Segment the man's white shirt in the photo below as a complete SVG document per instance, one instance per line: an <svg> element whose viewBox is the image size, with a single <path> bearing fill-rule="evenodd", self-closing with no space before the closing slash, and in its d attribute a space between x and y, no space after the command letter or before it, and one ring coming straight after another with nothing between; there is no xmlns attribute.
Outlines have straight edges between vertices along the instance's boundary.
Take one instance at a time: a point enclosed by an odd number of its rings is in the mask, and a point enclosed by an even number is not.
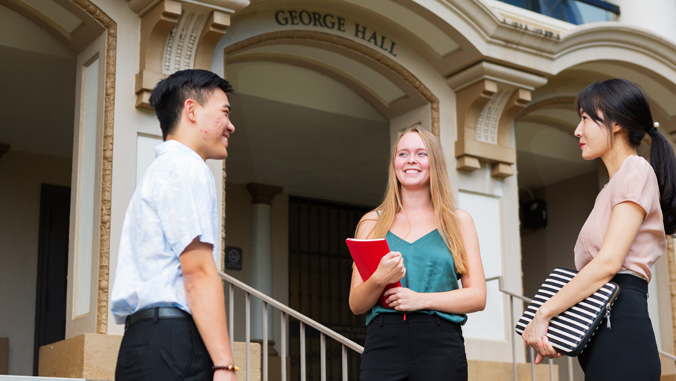
<svg viewBox="0 0 676 381"><path fill-rule="evenodd" d="M219 229L215 183L213 175L203 159L188 147L172 139L156 147L156 158L147 170L133 195L125 215L118 255L118 260L111 298L111 309L117 324L123 324L127 316L139 310L156 307L176 307L191 313L186 298L179 258L184 249L198 236L201 242L212 244L215 263L219 263L219 257L215 250Z"/></svg>

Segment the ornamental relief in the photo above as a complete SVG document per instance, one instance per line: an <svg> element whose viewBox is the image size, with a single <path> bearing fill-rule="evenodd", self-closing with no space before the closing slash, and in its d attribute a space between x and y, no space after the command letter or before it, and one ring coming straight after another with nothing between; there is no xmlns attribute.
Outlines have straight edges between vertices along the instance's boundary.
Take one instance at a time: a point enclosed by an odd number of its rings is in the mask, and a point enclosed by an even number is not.
<svg viewBox="0 0 676 381"><path fill-rule="evenodd" d="M171 31L166 41L164 51L162 73L168 75L181 70L193 68L194 65L196 44L206 22L206 16L203 14L197 14L194 12L183 12L178 22Z"/></svg>

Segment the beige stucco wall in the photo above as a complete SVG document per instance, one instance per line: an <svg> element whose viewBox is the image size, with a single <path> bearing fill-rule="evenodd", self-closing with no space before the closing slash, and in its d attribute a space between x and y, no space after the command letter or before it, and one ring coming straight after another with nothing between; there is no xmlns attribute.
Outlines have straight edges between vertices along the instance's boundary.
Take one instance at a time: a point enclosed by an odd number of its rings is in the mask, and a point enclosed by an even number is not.
<svg viewBox="0 0 676 381"><path fill-rule="evenodd" d="M593 207L599 189L597 172L592 172L533 190L533 194L537 198L544 199L547 203L548 224L546 228L535 230L521 229L521 237L524 296L531 297L536 293L539 287L552 270L557 267L563 267L575 269L573 250L579 232ZM561 379L568 379L568 369L564 358L555 360L561 370ZM573 360L575 380L583 380L583 374L578 362ZM524 200L528 200L528 195Z"/></svg>
<svg viewBox="0 0 676 381"><path fill-rule="evenodd" d="M596 171L533 190L534 197L547 201L548 226L543 229L534 230L521 229L521 241L523 261L524 285L524 295L530 297L534 295L543 281L555 267L564 267L575 269L573 250L579 232L593 207L595 199L599 191ZM524 201L528 200L527 196Z"/></svg>
<svg viewBox="0 0 676 381"><path fill-rule="evenodd" d="M32 375L33 367L33 350L35 323L35 307L37 275L41 183L70 187L71 169L71 159L13 151L9 150L0 160L0 264L0 304L5 312L0 314L0 337L9 337L9 373L17 375Z"/></svg>

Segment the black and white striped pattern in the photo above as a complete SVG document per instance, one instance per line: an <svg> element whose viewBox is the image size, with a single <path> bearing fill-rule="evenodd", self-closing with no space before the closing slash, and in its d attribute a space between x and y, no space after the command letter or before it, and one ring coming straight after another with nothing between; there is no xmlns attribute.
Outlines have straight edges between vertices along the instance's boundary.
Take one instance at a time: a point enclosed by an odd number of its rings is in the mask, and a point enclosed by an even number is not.
<svg viewBox="0 0 676 381"><path fill-rule="evenodd" d="M547 336L553 347L559 352L571 356L577 356L582 352L606 315L611 316L608 307L612 305L619 290L617 283L609 282L592 295L550 320ZM576 271L563 268L556 268L544 282L515 327L515 331L521 335L534 316L538 308L554 295L576 275Z"/></svg>

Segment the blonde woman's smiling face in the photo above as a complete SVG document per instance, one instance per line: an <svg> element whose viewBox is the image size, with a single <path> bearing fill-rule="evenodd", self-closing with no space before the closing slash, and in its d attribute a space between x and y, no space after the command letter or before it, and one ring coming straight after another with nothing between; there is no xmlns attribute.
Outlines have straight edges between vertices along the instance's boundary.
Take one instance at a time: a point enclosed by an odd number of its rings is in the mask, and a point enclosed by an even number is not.
<svg viewBox="0 0 676 381"><path fill-rule="evenodd" d="M410 132L401 137L397 145L394 163L394 167L397 178L403 187L410 189L429 187L430 175L430 167L428 153L423 141L419 134L415 132Z"/></svg>

